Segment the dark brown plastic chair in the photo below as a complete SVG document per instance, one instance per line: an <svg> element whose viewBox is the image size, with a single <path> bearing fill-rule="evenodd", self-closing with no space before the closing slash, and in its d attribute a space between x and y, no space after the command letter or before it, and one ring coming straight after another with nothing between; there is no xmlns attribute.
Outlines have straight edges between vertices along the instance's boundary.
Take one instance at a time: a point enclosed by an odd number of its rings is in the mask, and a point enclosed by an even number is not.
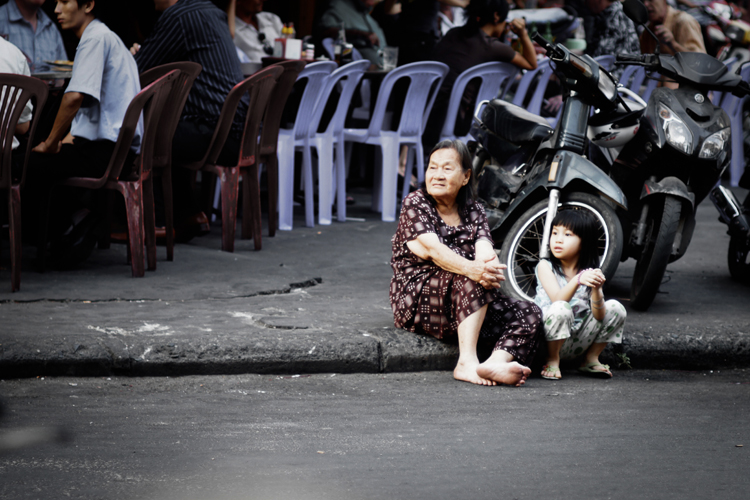
<svg viewBox="0 0 750 500"><path fill-rule="evenodd" d="M26 167L33 144L33 139L39 117L46 101L48 93L47 85L40 80L22 75L6 74L0 74L0 94L5 89L4 95L0 99L0 191L8 191L8 206L11 271L11 289L13 293L20 289L21 262L22 249L21 226L21 196L20 192L24 182ZM20 117L29 99L34 103L34 111L30 126L29 138L23 161L23 171L20 181L14 182L12 175L12 140Z"/></svg>
<svg viewBox="0 0 750 500"><path fill-rule="evenodd" d="M293 60L277 63L268 67L280 67L284 70L275 87L272 95L268 102L268 107L266 111L260 143L260 163L266 165L268 197L269 236L274 236L276 231L278 216L277 212L278 198L278 163L277 152L280 124L284 108L299 74L305 68L306 62ZM253 194L246 189L243 192L243 238L249 238L251 226L246 228L244 220L251 219L251 215L248 211L249 201ZM252 235L256 238L256 249L260 244L260 232L258 229L257 235Z"/></svg>
<svg viewBox="0 0 750 500"><path fill-rule="evenodd" d="M239 83L229 92L223 106L217 125L207 151L203 158L193 163L180 166L193 170L202 170L215 174L221 183L222 231L222 251L234 252L235 231L237 212L237 203L240 171L244 169L249 172L245 177L246 183L257 187L249 187L251 192L257 191L256 199L251 202L259 204L259 188L257 178L258 137L261 123L267 103L276 85L277 80L283 72L282 67L272 66L256 73ZM230 131L237 107L241 99L247 92L249 96L248 107L237 165L225 166L216 164ZM257 249L260 241L260 230L258 227L256 245ZM260 214L258 209L258 224Z"/></svg>
<svg viewBox="0 0 750 500"><path fill-rule="evenodd" d="M180 72L168 97L163 109L156 134L156 140L152 165L152 171L162 176L162 187L164 203L167 258L168 262L174 260L174 217L171 174L172 156L172 144L175 132L189 93L196 78L202 70L202 66L194 62L185 61L166 64L152 68L140 74L140 83L143 88L173 70ZM144 216L148 218L154 218L154 206L144 205Z"/></svg>
<svg viewBox="0 0 750 500"><path fill-rule="evenodd" d="M99 178L72 177L61 182L60 185L96 190L101 189L116 190L122 194L126 204L129 249L133 277L144 277L144 233L145 244L148 248L149 269L155 269L155 231L153 218L149 219L144 217L143 206L145 202L153 207L153 191L151 171L159 120L169 94L180 73L175 69L143 89L135 96L127 108L113 153L104 175ZM130 174L121 179L120 175L125 164L141 114L143 114L143 134L141 138L141 150ZM49 197L46 198L42 209L44 216L40 243L43 269L49 205Z"/></svg>

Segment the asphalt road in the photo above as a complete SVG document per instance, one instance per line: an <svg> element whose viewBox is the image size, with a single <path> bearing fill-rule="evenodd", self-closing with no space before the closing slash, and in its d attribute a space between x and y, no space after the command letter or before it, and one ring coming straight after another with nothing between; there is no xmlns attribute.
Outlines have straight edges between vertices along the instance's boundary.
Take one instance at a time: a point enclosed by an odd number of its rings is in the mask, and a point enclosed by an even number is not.
<svg viewBox="0 0 750 500"><path fill-rule="evenodd" d="M45 444L0 454L0 498L7 499L343 499L570 499L747 499L750 482L750 370L691 372L622 370L610 381L593 380L565 370L559 383L532 378L524 388L480 387L453 381L449 372L291 376L253 375L168 378L43 378L0 381L0 392L6 408L0 431L6 433L24 426L63 426L72 436L67 445Z"/></svg>

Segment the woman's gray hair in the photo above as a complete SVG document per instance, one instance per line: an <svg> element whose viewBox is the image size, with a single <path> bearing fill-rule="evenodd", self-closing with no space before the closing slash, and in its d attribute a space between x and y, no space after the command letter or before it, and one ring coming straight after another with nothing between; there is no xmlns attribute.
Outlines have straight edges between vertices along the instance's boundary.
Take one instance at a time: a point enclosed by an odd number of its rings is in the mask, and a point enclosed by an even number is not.
<svg viewBox="0 0 750 500"><path fill-rule="evenodd" d="M472 170L472 157L468 148L464 142L460 140L450 140L446 139L436 144L429 153L428 160L437 150L448 149L453 149L459 156L461 168L464 173ZM473 179L470 178L468 183L460 188L456 198L457 204L462 209L467 203L474 198L473 185ZM425 184L423 183L422 187L429 200L435 203L431 196L427 193Z"/></svg>

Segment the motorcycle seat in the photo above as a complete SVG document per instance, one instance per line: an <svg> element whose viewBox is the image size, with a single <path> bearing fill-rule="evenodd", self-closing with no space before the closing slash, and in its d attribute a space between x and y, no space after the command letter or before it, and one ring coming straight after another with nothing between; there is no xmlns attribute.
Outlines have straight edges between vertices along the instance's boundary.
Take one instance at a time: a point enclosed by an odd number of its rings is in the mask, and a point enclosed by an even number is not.
<svg viewBox="0 0 750 500"><path fill-rule="evenodd" d="M486 127L495 134L512 143L540 142L550 137L554 132L545 119L528 111L523 108L499 99L494 99L487 104L482 115L482 120Z"/></svg>

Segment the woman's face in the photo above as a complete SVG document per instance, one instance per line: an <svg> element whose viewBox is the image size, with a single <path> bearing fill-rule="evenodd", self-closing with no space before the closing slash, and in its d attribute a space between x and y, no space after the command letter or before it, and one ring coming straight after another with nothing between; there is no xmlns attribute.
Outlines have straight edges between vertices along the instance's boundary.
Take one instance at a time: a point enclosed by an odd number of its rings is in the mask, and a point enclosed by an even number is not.
<svg viewBox="0 0 750 500"><path fill-rule="evenodd" d="M456 150L447 148L435 151L431 156L425 175L425 180L427 192L434 198L449 203L454 202L461 187L467 184L471 174L470 170L463 172L459 155Z"/></svg>
<svg viewBox="0 0 750 500"><path fill-rule="evenodd" d="M577 260L577 257L580 252L581 242L580 237L576 235L569 229L563 226L554 226L551 231L550 242L550 246L551 252L558 260L565 261Z"/></svg>

